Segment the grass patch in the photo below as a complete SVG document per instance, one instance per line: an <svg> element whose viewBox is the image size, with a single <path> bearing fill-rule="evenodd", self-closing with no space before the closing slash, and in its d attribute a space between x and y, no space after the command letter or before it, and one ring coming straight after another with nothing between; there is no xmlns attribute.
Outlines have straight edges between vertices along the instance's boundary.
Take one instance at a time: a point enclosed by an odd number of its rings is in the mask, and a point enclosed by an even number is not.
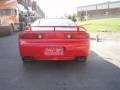
<svg viewBox="0 0 120 90"><path fill-rule="evenodd" d="M80 21L76 22L78 24L76 25L83 26L90 32L96 32L105 31L109 32L114 31L120 31L120 18L109 18L105 19L100 19L94 20L82 21L82 22Z"/></svg>

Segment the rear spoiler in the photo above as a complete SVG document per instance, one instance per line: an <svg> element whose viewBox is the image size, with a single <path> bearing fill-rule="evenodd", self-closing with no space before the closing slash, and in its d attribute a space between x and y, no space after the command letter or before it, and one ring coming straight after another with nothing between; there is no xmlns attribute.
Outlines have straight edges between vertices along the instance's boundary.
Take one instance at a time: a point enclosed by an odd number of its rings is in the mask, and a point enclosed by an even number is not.
<svg viewBox="0 0 120 90"><path fill-rule="evenodd" d="M29 29L30 27L30 31L85 31L87 30L83 27L79 26L30 26Z"/></svg>

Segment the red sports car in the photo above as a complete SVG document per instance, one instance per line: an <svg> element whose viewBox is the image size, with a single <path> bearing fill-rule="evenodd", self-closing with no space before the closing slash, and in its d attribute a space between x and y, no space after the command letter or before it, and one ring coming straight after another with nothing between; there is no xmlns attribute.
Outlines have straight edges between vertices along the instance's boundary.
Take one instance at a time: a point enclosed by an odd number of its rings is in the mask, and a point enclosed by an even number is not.
<svg viewBox="0 0 120 90"><path fill-rule="evenodd" d="M89 35L86 30L85 28L77 26L76 25L73 21L66 19L38 19L40 20L36 20L31 26L26 28L22 31L19 34L19 46L20 54L22 58L23 61L41 60L71 60L86 61L87 57L89 53L90 40Z"/></svg>

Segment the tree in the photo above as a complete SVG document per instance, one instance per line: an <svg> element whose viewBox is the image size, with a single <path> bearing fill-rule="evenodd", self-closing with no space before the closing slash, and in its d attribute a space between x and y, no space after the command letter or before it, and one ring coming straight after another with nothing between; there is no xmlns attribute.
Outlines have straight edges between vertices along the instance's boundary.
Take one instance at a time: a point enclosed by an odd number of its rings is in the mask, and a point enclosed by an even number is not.
<svg viewBox="0 0 120 90"><path fill-rule="evenodd" d="M42 9L38 6L37 7L37 13L39 17L44 18L45 18L45 14Z"/></svg>
<svg viewBox="0 0 120 90"><path fill-rule="evenodd" d="M72 16L70 15L69 14L68 19L71 19L72 21Z"/></svg>
<svg viewBox="0 0 120 90"><path fill-rule="evenodd" d="M77 15L75 14L71 15L70 16L69 14L68 19L70 19L75 22L77 21Z"/></svg>
<svg viewBox="0 0 120 90"><path fill-rule="evenodd" d="M75 14L73 14L72 19L75 23L77 20L77 15Z"/></svg>

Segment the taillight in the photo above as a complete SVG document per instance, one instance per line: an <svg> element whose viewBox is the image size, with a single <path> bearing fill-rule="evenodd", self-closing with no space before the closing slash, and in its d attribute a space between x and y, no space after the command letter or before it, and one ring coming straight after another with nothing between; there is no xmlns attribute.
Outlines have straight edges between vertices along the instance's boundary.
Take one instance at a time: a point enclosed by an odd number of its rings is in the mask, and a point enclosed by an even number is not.
<svg viewBox="0 0 120 90"><path fill-rule="evenodd" d="M72 34L67 34L67 39L85 39L89 38L89 37L88 33L74 33Z"/></svg>
<svg viewBox="0 0 120 90"><path fill-rule="evenodd" d="M43 34L36 33L32 33L31 35L31 39L42 39L43 38Z"/></svg>
<svg viewBox="0 0 120 90"><path fill-rule="evenodd" d="M74 34L72 38L77 39L85 39L89 37L90 36L86 33L82 33L78 34Z"/></svg>
<svg viewBox="0 0 120 90"><path fill-rule="evenodd" d="M19 36L21 37L19 38L25 39L30 38L30 35L29 34L25 32L21 32Z"/></svg>
<svg viewBox="0 0 120 90"><path fill-rule="evenodd" d="M25 39L42 39L43 35L42 34L32 33L22 32L24 33L20 33L20 38Z"/></svg>

